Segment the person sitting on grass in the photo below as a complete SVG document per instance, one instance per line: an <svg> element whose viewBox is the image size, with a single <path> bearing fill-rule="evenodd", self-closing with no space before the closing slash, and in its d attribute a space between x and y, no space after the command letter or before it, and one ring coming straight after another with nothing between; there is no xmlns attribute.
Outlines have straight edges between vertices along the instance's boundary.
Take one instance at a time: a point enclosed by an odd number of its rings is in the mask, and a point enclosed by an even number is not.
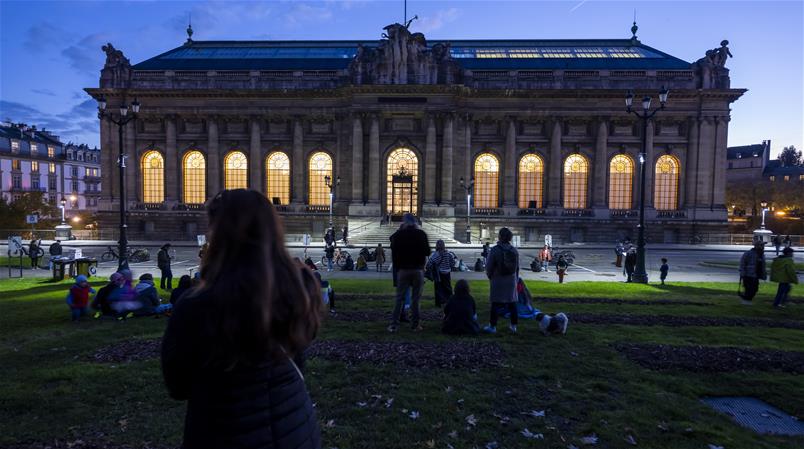
<svg viewBox="0 0 804 449"><path fill-rule="evenodd" d="M86 276L80 275L75 278L75 283L69 290L66 301L71 311L71 318L73 322L79 321L80 317L87 315L90 295L96 291L90 287Z"/></svg>
<svg viewBox="0 0 804 449"><path fill-rule="evenodd" d="M322 279L320 272L317 271L313 273L321 287L321 291L323 303L324 304L329 306L329 310L331 314L336 314L335 305L335 293L332 287L330 282Z"/></svg>
<svg viewBox="0 0 804 449"><path fill-rule="evenodd" d="M565 313L558 313L553 316L545 313L538 313L535 318L539 324L539 329L542 334L546 336L549 335L566 335L569 319Z"/></svg>
<svg viewBox="0 0 804 449"><path fill-rule="evenodd" d="M176 303L184 293L192 287L192 278L188 275L183 275L180 279L177 287L172 290L170 297L170 304L175 305Z"/></svg>
<svg viewBox="0 0 804 449"><path fill-rule="evenodd" d="M481 331L477 321L476 304L474 298L471 296L468 281L461 279L455 283L453 294L447 302L444 308L444 317L442 327L442 333L450 335L476 335Z"/></svg>
<svg viewBox="0 0 804 449"><path fill-rule="evenodd" d="M140 303L140 308L134 311L135 316L146 316L164 313L172 308L172 304L161 304L161 300L155 287L152 275L148 272L140 276L139 281L135 288L136 295L135 300Z"/></svg>
<svg viewBox="0 0 804 449"><path fill-rule="evenodd" d="M123 276L120 273L116 272L110 276L109 283L99 290L93 299L91 306L96 311L93 318L99 318L102 316L116 316L117 312L112 308L112 304L110 300L114 292L122 287L124 280Z"/></svg>
<svg viewBox="0 0 804 449"><path fill-rule="evenodd" d="M310 270L314 271L318 271L318 269L314 261L309 257L306 257L304 261L304 265L306 265Z"/></svg>
<svg viewBox="0 0 804 449"><path fill-rule="evenodd" d="M365 257L362 254L358 256L358 257L355 270L358 271L367 271L368 269Z"/></svg>
<svg viewBox="0 0 804 449"><path fill-rule="evenodd" d="M347 255L343 266L340 271L354 271L355 265L354 261L351 256L352 255Z"/></svg>

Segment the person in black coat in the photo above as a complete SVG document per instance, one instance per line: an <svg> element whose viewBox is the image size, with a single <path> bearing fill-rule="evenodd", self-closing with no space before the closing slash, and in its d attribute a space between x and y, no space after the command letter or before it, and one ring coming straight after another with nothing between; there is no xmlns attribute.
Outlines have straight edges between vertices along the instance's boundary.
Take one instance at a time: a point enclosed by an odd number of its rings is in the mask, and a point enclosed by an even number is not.
<svg viewBox="0 0 804 449"><path fill-rule="evenodd" d="M637 253L635 248L630 248L626 254L625 261L624 266L625 264L625 270L627 277L626 282L632 282L632 278L635 268L637 261Z"/></svg>
<svg viewBox="0 0 804 449"><path fill-rule="evenodd" d="M173 289L170 296L170 303L175 306L176 303L184 293L192 287L192 278L188 275L183 275L180 279L177 288Z"/></svg>
<svg viewBox="0 0 804 449"><path fill-rule="evenodd" d="M321 445L317 419L300 368L303 352L313 340L320 324L321 292L310 271L293 262L285 247L281 221L266 197L255 190L224 190L209 203L210 243L200 283L178 301L168 324L162 343L162 373L171 398L188 401L182 449L225 448L319 449Z"/></svg>
<svg viewBox="0 0 804 449"><path fill-rule="evenodd" d="M442 326L442 333L450 335L477 335L480 329L476 319L476 304L474 299L470 294L469 285L466 280L461 279L454 285L454 294L448 301L444 309L444 318Z"/></svg>

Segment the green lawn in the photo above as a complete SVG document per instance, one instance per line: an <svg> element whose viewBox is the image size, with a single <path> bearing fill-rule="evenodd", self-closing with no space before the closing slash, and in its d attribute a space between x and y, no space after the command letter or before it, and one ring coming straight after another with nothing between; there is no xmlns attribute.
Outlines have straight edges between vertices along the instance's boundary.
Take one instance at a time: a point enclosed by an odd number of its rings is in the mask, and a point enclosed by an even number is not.
<svg viewBox="0 0 804 449"><path fill-rule="evenodd" d="M804 438L759 436L709 409L699 399L708 395L742 395L759 397L804 420L804 375L772 371L698 373L677 369L654 372L630 361L613 347L620 343L659 343L684 346L734 346L764 350L804 351L804 330L775 327L607 325L572 323L573 313L692 316L804 322L804 304L798 303L779 311L769 307L776 284L763 284L755 306L740 306L735 296L735 283L679 283L665 286L594 282L553 283L533 281L528 283L535 298L610 298L630 300L696 301L708 305L646 304L612 304L549 302L534 304L548 312L566 311L570 316L570 329L566 337L542 337L533 322L522 320L517 336L501 331L497 335L463 339L440 336L437 322L424 322L425 332L416 335L405 328L396 334L387 334L385 320L356 322L327 318L319 340L377 343L422 342L476 342L498 344L504 353L502 367L470 369L416 368L366 363L346 363L318 357L308 360L306 378L321 424L325 447L352 448L482 448L494 440L502 447L583 447L581 438L595 433L602 448L633 447L625 440L631 436L641 448L707 448L711 444L728 448L804 448ZM0 447L77 440L114 446L155 444L174 448L180 441L185 404L168 399L163 387L158 359L121 363L97 363L91 356L100 348L126 340L160 338L167 320L141 317L120 323L92 320L71 324L63 298L69 284L27 279L0 282ZM390 281L335 281L338 295L361 294L341 301L338 311L390 311L390 300L373 298L374 294L390 295ZM487 283L471 282L483 323L488 315ZM422 309L434 310L429 284ZM525 428L545 439L528 439L521 433ZM525 415L532 410L545 411L544 418ZM801 301L801 287L794 287L793 298ZM474 426L466 420L471 414L478 420ZM419 413L417 420L410 417L412 410Z"/></svg>

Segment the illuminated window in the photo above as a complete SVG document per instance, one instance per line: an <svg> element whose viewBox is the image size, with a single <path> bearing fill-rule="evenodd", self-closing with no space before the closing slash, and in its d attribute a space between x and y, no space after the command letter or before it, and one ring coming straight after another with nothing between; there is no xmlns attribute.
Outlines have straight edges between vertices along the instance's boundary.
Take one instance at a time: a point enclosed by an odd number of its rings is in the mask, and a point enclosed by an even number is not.
<svg viewBox="0 0 804 449"><path fill-rule="evenodd" d="M55 156L55 147L51 146L48 146L47 148L48 154L48 158L54 158Z"/></svg>
<svg viewBox="0 0 804 449"><path fill-rule="evenodd" d="M11 152L14 153L18 153L19 151L19 142L17 141L12 140L11 143Z"/></svg>
<svg viewBox="0 0 804 449"><path fill-rule="evenodd" d="M17 159L13 159L15 160L12 160L12 170L16 170L17 171L21 170L21 161Z"/></svg>
<svg viewBox="0 0 804 449"><path fill-rule="evenodd" d="M564 198L563 203L565 209L583 209L587 207L588 160L580 154L572 154L566 158L564 166Z"/></svg>
<svg viewBox="0 0 804 449"><path fill-rule="evenodd" d="M609 209L630 209L632 206L632 188L634 163L632 159L625 155L617 155L611 159L609 173Z"/></svg>
<svg viewBox="0 0 804 449"><path fill-rule="evenodd" d="M55 163L49 163L48 170L48 172L52 174L56 172L56 167Z"/></svg>
<svg viewBox="0 0 804 449"><path fill-rule="evenodd" d="M247 178L248 162L245 154L239 151L233 151L228 153L224 159L224 189L230 190L233 189L246 189L248 185Z"/></svg>
<svg viewBox="0 0 804 449"><path fill-rule="evenodd" d="M772 175L769 177L770 181L775 181L775 176Z"/></svg>
<svg viewBox="0 0 804 449"><path fill-rule="evenodd" d="M145 153L142 157L141 161L143 201L146 203L160 203L164 201L164 161L162 155L156 151L152 150Z"/></svg>
<svg viewBox="0 0 804 449"><path fill-rule="evenodd" d="M205 177L206 173L205 160L204 155L196 149L185 153L183 160L183 202L186 204L203 204L206 199L206 193L205 189L206 181Z"/></svg>
<svg viewBox="0 0 804 449"><path fill-rule="evenodd" d="M538 155L532 154L527 154L520 159L518 181L519 185L518 196L519 207L523 209L531 207L533 201L536 208L542 208L543 186L543 173L544 167L542 159Z"/></svg>
<svg viewBox="0 0 804 449"><path fill-rule="evenodd" d="M281 205L287 205L290 201L290 161L288 156L283 152L271 152L266 159L266 195L274 204Z"/></svg>
<svg viewBox="0 0 804 449"><path fill-rule="evenodd" d="M32 161L31 164L31 171L34 172L38 172L39 170L39 162L37 161Z"/></svg>
<svg viewBox="0 0 804 449"><path fill-rule="evenodd" d="M499 191L499 160L493 154L487 153L483 153L475 158L474 171L475 182L474 187L474 207L479 208L497 208L499 203L498 195Z"/></svg>
<svg viewBox="0 0 804 449"><path fill-rule="evenodd" d="M37 156L38 154L38 146L35 142L31 142L30 145L30 152L31 156Z"/></svg>
<svg viewBox="0 0 804 449"><path fill-rule="evenodd" d="M332 159L329 154L322 152L316 152L309 158L308 200L308 204L316 206L329 206L329 187L327 187L325 180L325 176L332 178Z"/></svg>
<svg viewBox="0 0 804 449"><path fill-rule="evenodd" d="M787 175L784 176L784 181L789 181L790 179L791 178Z"/></svg>
<svg viewBox="0 0 804 449"><path fill-rule="evenodd" d="M800 175L799 176L799 180L804 180L804 174Z"/></svg>
<svg viewBox="0 0 804 449"><path fill-rule="evenodd" d="M678 195L679 173L680 173L678 160L674 156L668 155L663 155L658 160L655 167L654 192L654 206L656 210L674 210L678 208Z"/></svg>
<svg viewBox="0 0 804 449"><path fill-rule="evenodd" d="M389 155L387 161L387 210L394 215L401 215L407 212L417 215L418 195L418 159L416 155L412 150L405 148L399 148L392 151Z"/></svg>

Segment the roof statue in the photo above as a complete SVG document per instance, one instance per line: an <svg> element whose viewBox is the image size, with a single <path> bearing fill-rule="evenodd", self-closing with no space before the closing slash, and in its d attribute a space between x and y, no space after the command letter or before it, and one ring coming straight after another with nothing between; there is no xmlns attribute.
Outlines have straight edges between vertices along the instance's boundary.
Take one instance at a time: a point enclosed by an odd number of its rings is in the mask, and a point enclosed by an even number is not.
<svg viewBox="0 0 804 449"><path fill-rule="evenodd" d="M693 64L699 75L699 88L729 88L729 71L725 66L728 58L733 56L728 48L729 40L722 40L719 46L721 47L705 51L705 56L701 58Z"/></svg>
<svg viewBox="0 0 804 449"><path fill-rule="evenodd" d="M411 33L408 27L413 19L405 25L397 23L386 26L378 47L373 48L359 44L354 58L349 67L355 84L436 84L453 83L460 69L451 57L448 43L439 43L429 49L424 34L419 32Z"/></svg>
<svg viewBox="0 0 804 449"><path fill-rule="evenodd" d="M101 71L101 83L107 82L111 82L111 87L127 87L131 76L131 65L129 59L125 57L122 51L115 48L110 42L100 48L106 53L106 60L103 68Z"/></svg>

